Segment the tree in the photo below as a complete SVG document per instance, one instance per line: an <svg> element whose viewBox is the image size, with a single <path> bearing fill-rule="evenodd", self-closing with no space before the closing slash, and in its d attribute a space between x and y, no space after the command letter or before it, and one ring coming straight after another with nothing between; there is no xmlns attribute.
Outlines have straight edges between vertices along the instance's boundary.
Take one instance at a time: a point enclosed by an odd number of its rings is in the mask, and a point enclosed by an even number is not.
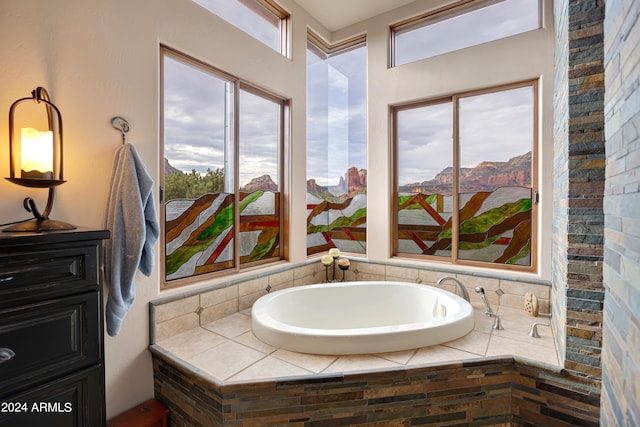
<svg viewBox="0 0 640 427"><path fill-rule="evenodd" d="M224 192L224 168L218 168L213 172L209 167L204 175L194 169L189 173L175 173L165 176L165 200L168 201L178 199L196 199L204 194Z"/></svg>

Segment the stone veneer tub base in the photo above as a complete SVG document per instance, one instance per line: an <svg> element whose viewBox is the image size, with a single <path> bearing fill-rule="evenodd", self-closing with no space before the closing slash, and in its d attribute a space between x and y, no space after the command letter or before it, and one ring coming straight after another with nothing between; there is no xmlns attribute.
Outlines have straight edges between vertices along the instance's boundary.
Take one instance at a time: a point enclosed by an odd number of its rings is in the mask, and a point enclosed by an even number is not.
<svg viewBox="0 0 640 427"><path fill-rule="evenodd" d="M562 369L516 357L489 357L451 363L344 373L312 375L220 384L215 378L187 363L157 345L150 345L153 358L155 397L170 409L170 426L270 426L281 425L315 427L356 426L401 426L420 425L443 426L599 426L600 391L597 385L581 382L579 378L568 377Z"/></svg>

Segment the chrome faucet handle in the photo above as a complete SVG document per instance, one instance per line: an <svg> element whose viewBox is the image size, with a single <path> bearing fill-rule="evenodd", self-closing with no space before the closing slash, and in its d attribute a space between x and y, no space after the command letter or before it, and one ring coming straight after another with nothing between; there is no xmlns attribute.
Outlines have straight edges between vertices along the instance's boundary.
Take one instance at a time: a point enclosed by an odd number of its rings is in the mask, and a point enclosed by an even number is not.
<svg viewBox="0 0 640 427"><path fill-rule="evenodd" d="M485 315L489 317L493 317L494 319L493 326L492 324L492 329L497 330L502 330L504 329L502 325L501 320L499 316L493 312L485 312Z"/></svg>
<svg viewBox="0 0 640 427"><path fill-rule="evenodd" d="M504 329L502 325L500 317L498 315L494 315L495 318L494 323L492 327L492 329L497 330L502 330Z"/></svg>
<svg viewBox="0 0 640 427"><path fill-rule="evenodd" d="M532 325L530 330L528 334L531 337L536 338L540 338L540 336L537 329L538 326L550 326L550 324L547 324L539 322L534 322Z"/></svg>

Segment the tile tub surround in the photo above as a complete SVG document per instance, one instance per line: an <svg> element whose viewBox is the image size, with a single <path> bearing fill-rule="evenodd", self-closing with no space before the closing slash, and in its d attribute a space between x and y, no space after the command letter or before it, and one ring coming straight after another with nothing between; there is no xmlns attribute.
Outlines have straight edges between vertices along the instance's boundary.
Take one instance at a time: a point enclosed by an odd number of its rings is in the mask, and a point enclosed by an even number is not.
<svg viewBox="0 0 640 427"><path fill-rule="evenodd" d="M225 317L231 314L250 308L257 299L266 294L267 285L271 287L271 292L290 287L324 282L325 271L319 260L310 260L307 264L281 267L277 270L240 280L233 280L206 288L175 295L150 302L150 344L180 333ZM501 306L522 310L524 306L524 294L532 291L538 298L541 313L550 313L550 289L549 282L515 276L494 277L484 272L462 274L458 272L420 267L398 263L390 264L375 263L364 260L351 259L351 267L347 274L347 280L354 281L387 280L426 284L434 286L440 277L449 276L456 277L464 284L474 305L482 305L482 299L473 290L476 285L484 287L492 307ZM455 287L452 282L445 282L442 288L455 293ZM495 293L499 289L505 293L500 297Z"/></svg>
<svg viewBox="0 0 640 427"><path fill-rule="evenodd" d="M497 426L598 426L600 390L567 378L562 371L509 356L369 371L343 372L310 376L289 377L219 384L213 377L154 345L150 348L153 355L155 397L170 409L170 426L258 426L281 425L317 427L352 426L392 426L415 425L448 426L454 425Z"/></svg>
<svg viewBox="0 0 640 427"><path fill-rule="evenodd" d="M301 354L274 348L256 339L250 331L250 309L170 337L150 347L154 360L155 397L171 408L171 425L237 426L293 424L310 426L365 425L449 425L459 423L472 423L476 425L598 425L599 389L564 377L557 361L554 340L549 327L539 327L540 339L530 338L527 333L533 320L547 323L544 318L533 318L523 315L521 311L504 307L498 309L506 328L500 331L491 329L492 320L485 316L480 307L475 307L476 327L468 336L442 345L399 352L372 355L332 356Z"/></svg>
<svg viewBox="0 0 640 427"><path fill-rule="evenodd" d="M153 301L150 305L150 349L153 355L156 397L172 408L172 425L262 425L288 423L295 425L351 425L367 418L367 425L403 425L407 422L448 426L457 419L484 425L523 425L524 419L534 425L558 424L557 420L569 420L564 424L597 425L599 389L564 377L560 369L551 328L540 326L540 339L528 338L527 333L533 321L549 323L549 318L526 316L522 310L525 292L535 292L541 302L541 313L549 308L549 285L541 281L522 282L515 278L496 278L479 275L466 275L402 266L353 261L348 280L395 280L432 284L445 275L458 277L468 289L476 312L476 328L469 335L444 345L393 353L338 357L300 354L273 348L256 339L250 331L250 306L264 293L268 284L273 290L321 282L325 270L316 262L237 282ZM360 408L366 414L351 419L352 410L333 413L334 406L350 408L350 404L341 401L346 388L361 388L355 393L382 396L380 406ZM447 391L433 391L439 387L423 369L439 365L451 379L461 367L475 365L479 367L459 380L446 379ZM477 284L484 287L494 308L502 318L505 330L491 330L492 320L482 314L483 303L473 289ZM395 380L419 373L409 389L424 387L437 402L393 391ZM324 390L326 404L301 404L301 399L316 387ZM359 378L358 385L344 385L347 378ZM500 373L492 372L495 360L499 360ZM389 371L389 379L375 380ZM496 289L502 289L506 294L498 298ZM377 398L367 398L365 402L378 402ZM484 377L494 378L484 385Z"/></svg>
<svg viewBox="0 0 640 427"><path fill-rule="evenodd" d="M255 337L251 330L250 310L246 310L186 331L155 343L158 349L167 352L211 376L220 384L268 379L290 376L319 375L350 371L403 368L429 363L471 359L488 356L515 355L559 368L551 327L538 327L540 338L529 338L528 332L533 322L548 323L548 318L525 316L521 311L504 307L498 308L505 330L492 330L493 320L483 314L483 310L477 305L474 309L475 329L462 338L439 345L397 352L360 355L328 356L298 353L276 348L264 343Z"/></svg>

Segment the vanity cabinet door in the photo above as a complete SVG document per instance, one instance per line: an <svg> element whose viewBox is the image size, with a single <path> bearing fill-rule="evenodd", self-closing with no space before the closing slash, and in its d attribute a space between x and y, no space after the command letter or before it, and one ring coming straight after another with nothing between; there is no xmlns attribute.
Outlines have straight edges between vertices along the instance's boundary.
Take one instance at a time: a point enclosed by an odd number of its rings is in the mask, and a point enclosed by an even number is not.
<svg viewBox="0 0 640 427"><path fill-rule="evenodd" d="M0 398L13 392L100 362L100 345L97 334L87 332L99 329L100 301L98 291L83 294L9 309L0 309Z"/></svg>
<svg viewBox="0 0 640 427"><path fill-rule="evenodd" d="M104 382L102 370L102 366L96 366L31 389L23 393L0 399L0 427L94 427L104 426L105 421L104 395Z"/></svg>
<svg viewBox="0 0 640 427"><path fill-rule="evenodd" d="M102 243L111 236L108 230L94 230L80 227L74 230L43 232L0 232L0 427L104 427L106 423L105 398L102 284Z"/></svg>

